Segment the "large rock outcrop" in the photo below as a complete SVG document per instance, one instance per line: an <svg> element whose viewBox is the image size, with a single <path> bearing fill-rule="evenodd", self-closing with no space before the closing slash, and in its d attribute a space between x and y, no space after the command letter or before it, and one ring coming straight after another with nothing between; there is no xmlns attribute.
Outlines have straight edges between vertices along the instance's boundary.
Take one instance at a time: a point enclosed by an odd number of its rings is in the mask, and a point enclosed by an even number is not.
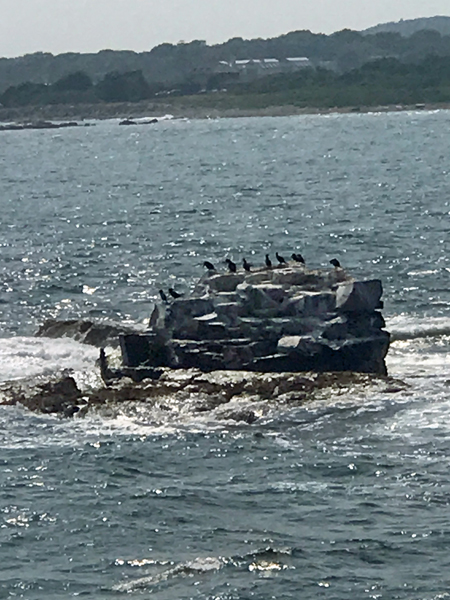
<svg viewBox="0 0 450 600"><path fill-rule="evenodd" d="M311 371L322 372L351 371L386 375L384 359L388 350L390 335L384 330L385 322L379 310L382 306L382 286L380 280L356 281L339 268L328 271L309 270L302 265L295 264L257 270L253 272L223 273L208 272L199 282L190 296L175 299L169 304L156 306L150 320L151 329L143 334L125 334L120 337L124 366L129 369L146 367L195 368L205 372L220 370L238 370L262 372L292 372Z"/></svg>

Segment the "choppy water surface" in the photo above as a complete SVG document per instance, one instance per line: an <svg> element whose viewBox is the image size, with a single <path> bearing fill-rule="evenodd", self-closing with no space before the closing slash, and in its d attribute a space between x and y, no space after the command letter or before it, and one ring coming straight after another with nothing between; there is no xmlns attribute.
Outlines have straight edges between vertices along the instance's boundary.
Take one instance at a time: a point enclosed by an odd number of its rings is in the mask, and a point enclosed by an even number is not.
<svg viewBox="0 0 450 600"><path fill-rule="evenodd" d="M80 381L91 381L96 351L67 340L44 340L31 337L45 317L107 317L143 323L161 286L189 290L202 272L203 259L220 264L226 256L262 262L265 253L300 251L312 266L325 266L334 255L357 277L381 277L385 288L385 314L394 337L388 361L389 371L412 386L399 394L360 393L352 389L303 407L272 411L251 426L219 422L192 414L169 423L154 416L107 416L66 421L34 415L15 407L0 407L0 597L33 599L89 596L96 599L130 596L167 599L326 598L373 598L423 600L450 598L449 558L450 356L450 275L448 220L450 211L449 112L411 113L202 121L170 121L127 129L114 123L57 131L2 132L0 143L0 327L0 381L73 367Z"/></svg>

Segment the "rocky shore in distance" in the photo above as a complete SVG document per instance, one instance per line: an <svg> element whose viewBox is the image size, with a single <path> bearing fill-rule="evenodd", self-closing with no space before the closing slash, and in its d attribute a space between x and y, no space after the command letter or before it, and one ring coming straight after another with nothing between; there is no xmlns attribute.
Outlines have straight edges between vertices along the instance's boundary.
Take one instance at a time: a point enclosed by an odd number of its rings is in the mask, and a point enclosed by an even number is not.
<svg viewBox="0 0 450 600"><path fill-rule="evenodd" d="M5 131L37 130L50 129L61 129L81 126L88 127L95 125L91 122L65 121L57 121L57 122L46 120L41 120L35 121L20 122L11 122L1 125L0 126L0 132ZM157 123L159 119L155 118L140 119L137 121L127 118L120 121L118 125L125 126L147 125Z"/></svg>
<svg viewBox="0 0 450 600"><path fill-rule="evenodd" d="M0 131L14 131L36 129L58 129L71 127L75 127L79 125L79 123L75 121L66 121L58 123L55 123L51 121L32 121L34 122L16 123L17 122L0 125Z"/></svg>
<svg viewBox="0 0 450 600"><path fill-rule="evenodd" d="M385 112L395 112L413 110L427 110L450 109L450 103L434 103L417 105L351 106L343 108L304 108L292 105L271 106L264 108L222 108L213 106L197 106L182 98L178 98L176 102L162 102L146 101L135 103L102 103L92 104L32 106L13 108L0 107L0 123L15 124L19 130L21 125L48 121L57 122L115 119L158 119L166 115L171 115L175 118L202 119L215 118L261 117L266 116L286 116L314 114Z"/></svg>

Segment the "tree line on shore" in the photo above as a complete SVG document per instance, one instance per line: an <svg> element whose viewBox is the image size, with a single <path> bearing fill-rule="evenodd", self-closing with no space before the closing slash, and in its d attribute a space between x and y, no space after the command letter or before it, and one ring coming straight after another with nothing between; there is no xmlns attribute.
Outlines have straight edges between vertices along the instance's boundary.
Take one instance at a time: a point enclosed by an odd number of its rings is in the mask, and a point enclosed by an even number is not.
<svg viewBox="0 0 450 600"><path fill-rule="evenodd" d="M324 67L342 73L359 68L371 60L382 58L395 58L404 63L418 63L430 54L438 56L450 56L450 17L437 17L393 24L387 32L381 25L372 33L354 31L346 29L329 35L316 33L306 30L294 31L269 39L244 39L236 37L220 44L208 45L205 41L199 40L174 44L164 43L144 52L103 50L97 53L78 53L72 52L55 55L50 53L38 52L15 58L0 58L0 94L12 87L16 87L27 82L52 85L69 74L79 72L87 74L95 86L110 73L116 72L121 74L141 71L146 82L151 86L162 86L166 89L176 88L188 79L198 78L202 72L214 70L221 61L230 63L238 59L274 58L281 61L289 57L307 57L314 67ZM407 24L409 34L402 33ZM410 29L414 24L422 30Z"/></svg>
<svg viewBox="0 0 450 600"><path fill-rule="evenodd" d="M51 104L78 104L82 103L93 104L101 102L137 102L152 97L158 90L160 86L150 86L144 77L141 70L122 73L113 72L108 74L95 85L87 73L81 71L77 71L64 76L52 84L47 84L28 82L9 87L0 97L0 102L4 107L13 108L27 106L39 106Z"/></svg>
<svg viewBox="0 0 450 600"><path fill-rule="evenodd" d="M422 103L450 103L450 57L429 56L417 64L404 64L396 59L388 58L371 61L359 68L342 74L323 69L306 69L291 76L281 75L256 81L235 89L236 93L250 97L266 96L266 101L275 104L281 103L304 107L330 107L369 106L401 104L406 105Z"/></svg>
<svg viewBox="0 0 450 600"><path fill-rule="evenodd" d="M294 73L283 73L262 77L247 83L232 83L219 93L206 93L195 77L185 79L176 90L167 89L163 84L150 84L140 70L123 73L113 72L106 74L98 83L94 83L87 73L80 71L68 74L52 84L43 84L28 82L8 88L0 97L0 103L8 108L57 104L90 104L116 102L134 102L163 99L166 103L169 96L184 96L183 101L196 106L216 106L220 108L260 108L273 105L291 105L303 107L338 107L363 105L372 106L376 105L450 102L450 56L443 57L432 55L417 63L406 64L394 58L385 58L371 61L358 68L342 73L322 68L305 68ZM206 86L210 88L217 83L213 75Z"/></svg>

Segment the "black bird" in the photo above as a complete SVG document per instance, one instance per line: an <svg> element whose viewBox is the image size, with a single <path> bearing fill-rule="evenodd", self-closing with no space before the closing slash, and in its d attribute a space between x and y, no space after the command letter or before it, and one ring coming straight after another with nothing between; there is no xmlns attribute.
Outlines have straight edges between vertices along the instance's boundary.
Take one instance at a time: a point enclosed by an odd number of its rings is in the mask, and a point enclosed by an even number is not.
<svg viewBox="0 0 450 600"><path fill-rule="evenodd" d="M237 271L237 267L236 264L229 259L228 258L224 260L227 264L230 272L234 273Z"/></svg>
<svg viewBox="0 0 450 600"><path fill-rule="evenodd" d="M166 295L163 290L160 289L159 292L159 294L163 302L167 304L169 301Z"/></svg>
<svg viewBox="0 0 450 600"><path fill-rule="evenodd" d="M106 386L110 386L114 378L114 373L109 367L108 362L104 348L100 348L99 364L100 368L100 374L102 379Z"/></svg>
<svg viewBox="0 0 450 600"><path fill-rule="evenodd" d="M104 348L100 348L100 352L99 361L101 378L108 387L111 383L111 379L109 371L108 363Z"/></svg>
<svg viewBox="0 0 450 600"><path fill-rule="evenodd" d="M249 272L251 271L251 267L252 265L248 263L246 259L244 257L243 260L243 267L245 270L245 271Z"/></svg>
<svg viewBox="0 0 450 600"><path fill-rule="evenodd" d="M279 263L282 264L287 264L285 259L276 252L276 257Z"/></svg>
<svg viewBox="0 0 450 600"><path fill-rule="evenodd" d="M121 369L111 369L109 366L107 357L104 348L101 348L100 351L99 361L100 371L100 375L106 386L109 386L115 380L120 379L124 376ZM73 406L68 408L69 412L66 416L73 416L74 413L79 411L79 407Z"/></svg>
<svg viewBox="0 0 450 600"><path fill-rule="evenodd" d="M335 268L340 268L341 266L340 262L335 258L334 258L329 261Z"/></svg>
<svg viewBox="0 0 450 600"><path fill-rule="evenodd" d="M268 254L266 254L265 263L266 267L270 269L271 267L272 269L272 263L270 259Z"/></svg>
<svg viewBox="0 0 450 600"><path fill-rule="evenodd" d="M304 264L305 264L305 261L302 255L300 254L293 253L291 256L294 261L297 262Z"/></svg>
<svg viewBox="0 0 450 600"><path fill-rule="evenodd" d="M207 261L204 261L203 266L209 270L210 271L215 271L215 267L214 266L211 262Z"/></svg>
<svg viewBox="0 0 450 600"><path fill-rule="evenodd" d="M169 290L168 291L172 298L176 299L181 297L184 295L181 293L176 292L173 288L169 288Z"/></svg>

